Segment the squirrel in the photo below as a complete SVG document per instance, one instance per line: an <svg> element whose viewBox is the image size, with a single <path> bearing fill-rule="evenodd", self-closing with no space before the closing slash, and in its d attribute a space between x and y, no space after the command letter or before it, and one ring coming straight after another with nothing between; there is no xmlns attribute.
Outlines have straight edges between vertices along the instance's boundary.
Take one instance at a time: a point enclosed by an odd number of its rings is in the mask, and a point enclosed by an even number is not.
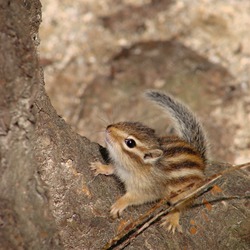
<svg viewBox="0 0 250 250"><path fill-rule="evenodd" d="M184 104L170 95L152 90L148 90L145 94L147 98L162 108L172 120L178 136L174 135L161 137L157 136L154 130L138 122L119 122L114 124L108 125L105 132L106 138L106 143L110 158L111 164L106 165L99 162L93 162L90 166L95 175L101 174L108 175L116 174L125 185L126 193L113 204L110 212L113 218L119 217L125 208L132 205L138 205L158 200L164 198L169 200L170 204L177 201L185 196L189 192L194 190L194 185L201 181L205 178L204 171L207 160L207 141L205 131L193 112ZM162 224L169 231L175 232L176 231L182 232L182 228L179 223L180 213L187 205L178 207L163 218L164 222Z"/></svg>

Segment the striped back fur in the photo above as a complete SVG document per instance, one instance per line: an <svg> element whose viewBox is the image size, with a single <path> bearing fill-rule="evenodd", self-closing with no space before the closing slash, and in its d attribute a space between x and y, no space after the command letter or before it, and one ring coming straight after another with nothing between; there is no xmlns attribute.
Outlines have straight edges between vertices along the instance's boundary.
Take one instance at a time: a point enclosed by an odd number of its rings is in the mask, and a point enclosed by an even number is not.
<svg viewBox="0 0 250 250"><path fill-rule="evenodd" d="M199 153L205 162L207 159L207 141L204 129L192 111L185 105L171 96L167 94L151 90L146 92L146 97L164 109L168 114L174 123L177 130L178 135L184 140L193 146Z"/></svg>

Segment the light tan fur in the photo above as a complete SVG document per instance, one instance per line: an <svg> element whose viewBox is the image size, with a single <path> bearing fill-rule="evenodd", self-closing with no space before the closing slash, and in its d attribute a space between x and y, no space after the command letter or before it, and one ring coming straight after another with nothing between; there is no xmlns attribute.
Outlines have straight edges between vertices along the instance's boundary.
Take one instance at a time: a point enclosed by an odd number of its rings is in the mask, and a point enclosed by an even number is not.
<svg viewBox="0 0 250 250"><path fill-rule="evenodd" d="M193 113L181 103L172 97L162 93L152 91L147 93L148 97L165 108L177 125L180 137L175 136L159 137L155 134L155 131L139 123L131 122L122 122L109 125L106 129L106 142L112 165L104 165L99 162L92 163L91 168L96 174L104 174L106 175L115 174L121 179L124 184L127 192L111 206L111 215L115 217L119 216L127 206L142 204L164 198L169 197L169 202L174 202L179 199L184 197L191 189L185 190L190 184L198 182L204 178L204 171L206 159L206 144L204 132L202 128ZM181 227L179 224L180 211L185 208L181 206L165 217L164 225L167 225L167 229L175 233L175 230L182 231ZM194 137L191 138L193 126L199 126L194 132ZM177 194L175 198L170 198L173 193ZM185 193L178 193L184 189ZM195 142L193 145L189 142ZM175 109L177 113L175 117ZM189 120L186 123L185 119Z"/></svg>

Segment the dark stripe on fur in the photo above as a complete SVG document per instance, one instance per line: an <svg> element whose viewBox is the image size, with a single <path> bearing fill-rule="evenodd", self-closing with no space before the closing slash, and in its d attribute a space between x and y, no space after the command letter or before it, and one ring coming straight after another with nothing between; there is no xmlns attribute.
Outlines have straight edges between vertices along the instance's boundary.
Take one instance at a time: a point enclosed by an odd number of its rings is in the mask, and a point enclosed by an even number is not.
<svg viewBox="0 0 250 250"><path fill-rule="evenodd" d="M177 170L179 171L181 169L192 169L197 168L195 169L200 169L202 170L204 168L203 165L200 164L196 162L188 160L185 160L185 161L173 163L169 163L164 169L165 171L170 170Z"/></svg>
<svg viewBox="0 0 250 250"><path fill-rule="evenodd" d="M197 155L197 152L193 149L191 147L185 146L173 146L175 147L170 147L164 150L165 151L164 154L168 157L172 157L177 155L184 154Z"/></svg>

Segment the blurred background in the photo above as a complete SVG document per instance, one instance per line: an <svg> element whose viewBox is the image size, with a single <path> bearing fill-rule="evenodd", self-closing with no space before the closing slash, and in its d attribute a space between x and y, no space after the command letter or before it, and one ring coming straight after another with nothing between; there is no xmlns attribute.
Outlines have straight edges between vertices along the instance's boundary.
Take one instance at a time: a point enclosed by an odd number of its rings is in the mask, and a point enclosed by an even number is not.
<svg viewBox="0 0 250 250"><path fill-rule="evenodd" d="M141 0L42 0L43 20L40 30L40 38L41 42L39 47L40 61L44 69L46 89L53 105L57 111L76 132L103 145L104 129L109 123L127 120L140 121L156 129L159 134L163 134L171 130L167 119L162 113L143 98L143 92L150 88L167 91L187 103L197 114L207 130L210 141L212 159L234 163L242 163L250 160L250 31L250 0L244 0Z"/></svg>

